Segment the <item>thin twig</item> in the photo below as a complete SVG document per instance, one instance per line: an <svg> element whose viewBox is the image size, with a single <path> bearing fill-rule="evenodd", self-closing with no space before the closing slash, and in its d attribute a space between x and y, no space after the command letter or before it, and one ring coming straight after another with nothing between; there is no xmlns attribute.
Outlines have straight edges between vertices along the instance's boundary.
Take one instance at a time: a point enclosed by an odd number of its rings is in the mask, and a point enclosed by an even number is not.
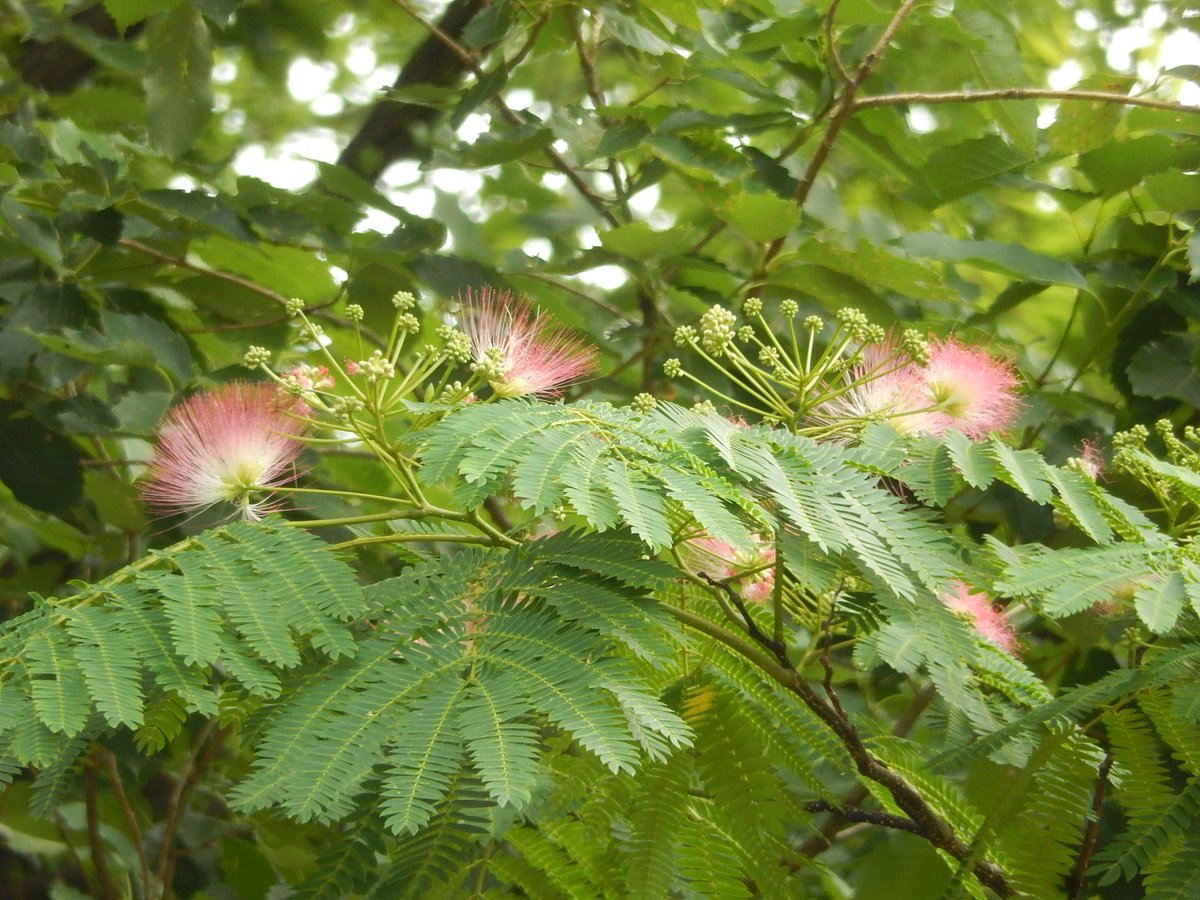
<svg viewBox="0 0 1200 900"><path fill-rule="evenodd" d="M804 810L810 813L835 813L838 818L844 822L872 824L903 831L920 836L925 836L919 824L908 818L882 812L866 811L850 808L843 808L824 800L816 800L805 803Z"/></svg>
<svg viewBox="0 0 1200 900"><path fill-rule="evenodd" d="M165 894L169 892L173 877L176 854L175 839L187 806L187 800L198 781L199 777L215 756L230 731L229 727L218 729L216 718L210 718L203 727L188 757L184 762L168 802L168 810L162 832L159 863L155 875Z"/></svg>
<svg viewBox="0 0 1200 900"><path fill-rule="evenodd" d="M117 243L127 249L135 251L172 267L194 272L205 277L231 284L263 297L280 306L286 307L290 298L247 278L164 252L132 238L120 238ZM310 316L340 327L349 327L351 323L347 320L326 311L321 307L329 304L323 304L308 310ZM370 329L359 326L360 333L374 344L381 347L386 346L381 338ZM258 327L266 323L259 321L247 327ZM230 328L239 328L244 326L238 325Z"/></svg>
<svg viewBox="0 0 1200 900"><path fill-rule="evenodd" d="M972 850L955 832L952 826L934 810L918 789L870 752L852 721L843 718L821 698L796 670L781 663L762 647L699 614L684 608L662 602L661 607L679 621L724 644L748 659L767 675L799 698L837 737L849 753L860 776L879 784L889 792L899 808L914 821L930 844L959 860L967 859ZM1002 897L1011 897L1015 891L1002 869L990 861L980 860L973 863L972 870L978 880Z"/></svg>
<svg viewBox="0 0 1200 900"><path fill-rule="evenodd" d="M931 105L955 103L976 103L1000 100L1040 100L1085 101L1159 109L1200 115L1200 106L1104 91L1086 90L1059 90L1029 87L999 89L938 92L903 92L859 97L853 101L854 110L896 105Z"/></svg>
<svg viewBox="0 0 1200 900"><path fill-rule="evenodd" d="M828 127L795 191L795 200L802 209L816 179L841 131L851 115L856 111L855 95L863 83L883 58L890 42L918 0L905 0L884 29L879 39L859 65L850 81L843 90L837 101Z"/></svg>
<svg viewBox="0 0 1200 900"><path fill-rule="evenodd" d="M892 734L897 737L905 737L932 701L935 693L932 683L926 683L915 694L912 700L898 717L892 729ZM829 848L848 820L838 815L834 815L825 824L818 833L807 839L798 851L800 855L807 857L815 857ZM848 792L838 806L840 810L857 809L867 798L870 792L859 782Z"/></svg>
<svg viewBox="0 0 1200 900"><path fill-rule="evenodd" d="M110 752L104 751L103 756L113 793L123 814L132 839L133 846L138 858L142 887L142 897L150 896L151 883L149 862L145 853L144 838L136 816L128 799L118 768L115 756Z"/></svg>
<svg viewBox="0 0 1200 900"><path fill-rule="evenodd" d="M97 774L99 763L97 756L102 751L97 747L89 756L84 765L84 796L87 831L93 867L96 873L98 894L101 900L108 900L118 897L108 865L107 856L100 831L100 822L97 804Z"/></svg>
<svg viewBox="0 0 1200 900"><path fill-rule="evenodd" d="M1107 752L1098 770L1097 782L1094 791L1092 807L1092 816L1087 824L1082 845L1068 885L1068 900L1077 900L1081 895L1088 866L1096 845L1100 823L1100 815L1108 783L1108 777L1115 758Z"/></svg>
<svg viewBox="0 0 1200 900"><path fill-rule="evenodd" d="M824 25L827 49L827 53L832 62L839 77L845 85L851 83L852 79L845 67L837 51L834 30L834 24L836 13L840 0L833 0L824 17Z"/></svg>
<svg viewBox="0 0 1200 900"><path fill-rule="evenodd" d="M545 147L542 152L556 169L567 178L588 203L615 228L622 223L609 207L608 202L597 194L554 147ZM400 8L447 47L480 79L485 78L487 74L478 61L478 54L468 50L419 14L407 0L391 0ZM518 126L526 123L523 118L497 95L489 100L508 124ZM512 63L505 62L506 67Z"/></svg>

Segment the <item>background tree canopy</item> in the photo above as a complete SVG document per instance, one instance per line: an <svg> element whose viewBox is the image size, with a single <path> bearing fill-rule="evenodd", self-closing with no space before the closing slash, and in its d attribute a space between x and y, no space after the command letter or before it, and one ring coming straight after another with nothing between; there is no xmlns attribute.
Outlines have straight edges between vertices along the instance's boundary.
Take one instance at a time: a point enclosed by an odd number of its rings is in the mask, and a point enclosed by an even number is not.
<svg viewBox="0 0 1200 900"><path fill-rule="evenodd" d="M1192 547L1200 474L1170 430L1195 426L1200 402L1200 18L1186 2L992 0L655 0L589 4L561 1L44 0L6 4L0 41L0 617L9 620L0 655L0 879L21 896L268 896L402 896L873 897L1008 896L1196 896L1200 795L1200 569ZM598 374L567 389L565 405L485 404L431 423L433 396L413 396L406 422L425 491L505 550L439 544L363 543L346 562L321 548L362 534L341 526L299 530L148 516L137 490L161 418L186 394L249 376L243 356L258 346L284 370L327 344L356 360L389 343L397 291L415 294L413 347L438 340L458 300L486 286L511 290L598 347ZM708 399L730 415L748 398L738 378L675 344L715 304L738 310L760 300L769 326L854 307L876 325L980 342L1022 374L1024 408L1007 441L924 440L871 429L853 446L810 446L799 437L732 437L687 406ZM778 521L780 567L813 603L771 623L717 597L663 600L680 574L667 555L683 519L737 543ZM963 557L994 595L1022 599L1020 660L971 642L939 605L923 619L904 606L958 574ZM395 469L359 449L315 450L301 462L314 493L292 517L319 522L383 512L344 494L393 495ZM1097 487L1063 466L1088 442L1109 456L1116 433L1122 460ZM414 648L403 686L392 680L387 634ZM563 460L602 439L615 448L594 471ZM252 624L274 602L301 641ZM498 536L563 525L573 528L514 549ZM21 630L68 595L54 632ZM460 744L424 725L453 709ZM319 746L298 778L286 744ZM433 677L478 663L492 680ZM640 419L626 408L641 393L662 402ZM325 335L298 331L292 297ZM387 690L397 718L369 727ZM713 392L663 366L675 357ZM1092 605L1117 602L1129 615L1104 619ZM1147 444L1129 429L1169 421ZM160 662L124 671L121 655Z"/></svg>

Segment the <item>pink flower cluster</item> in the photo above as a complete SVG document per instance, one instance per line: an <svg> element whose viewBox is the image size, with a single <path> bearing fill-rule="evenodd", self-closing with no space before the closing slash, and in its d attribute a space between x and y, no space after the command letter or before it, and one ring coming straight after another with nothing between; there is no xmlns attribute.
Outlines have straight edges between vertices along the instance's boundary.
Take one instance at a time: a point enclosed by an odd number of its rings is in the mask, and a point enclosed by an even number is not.
<svg viewBox="0 0 1200 900"><path fill-rule="evenodd" d="M595 348L584 344L563 330L550 325L531 309L526 298L517 299L510 292L484 287L478 291L466 293L460 313L460 326L468 338L476 370L482 373L497 396L554 395L564 385L594 370Z"/></svg>
<svg viewBox="0 0 1200 900"><path fill-rule="evenodd" d="M980 440L993 431L1003 431L1012 425L1019 411L1018 380L1011 366L990 356L983 348L970 346L950 338L930 341L928 363L924 366L904 359L890 343L871 346L864 351L862 361L851 374L852 382L860 382L822 411L823 417L831 419L882 417L900 432L940 435L954 428L973 440Z"/></svg>
<svg viewBox="0 0 1200 900"><path fill-rule="evenodd" d="M332 387L335 383L326 366L315 366L301 363L280 375L280 380L285 390L298 398L295 403L295 412L300 415L309 415L312 411L311 404L318 404L319 400L316 392Z"/></svg>
<svg viewBox="0 0 1200 900"><path fill-rule="evenodd" d="M198 511L222 502L234 503L243 516L254 521L278 506L268 497L270 490L295 480L295 462L302 448L298 428L273 384L232 382L206 392L196 394L172 409L158 430L156 448L140 491L148 504L164 514Z"/></svg>
<svg viewBox="0 0 1200 900"><path fill-rule="evenodd" d="M986 640L1006 652L1014 654L1019 646L1014 632L990 597L984 593L971 591L968 585L961 581L954 581L951 586L951 590L941 597L942 602L951 610L968 618L977 632Z"/></svg>
<svg viewBox="0 0 1200 900"><path fill-rule="evenodd" d="M743 600L751 602L764 602L771 596L774 586L774 566L776 555L775 548L765 540L756 536L756 543L753 549L740 551L727 542L710 537L692 538L684 546L684 556L689 568L694 574L729 584Z"/></svg>

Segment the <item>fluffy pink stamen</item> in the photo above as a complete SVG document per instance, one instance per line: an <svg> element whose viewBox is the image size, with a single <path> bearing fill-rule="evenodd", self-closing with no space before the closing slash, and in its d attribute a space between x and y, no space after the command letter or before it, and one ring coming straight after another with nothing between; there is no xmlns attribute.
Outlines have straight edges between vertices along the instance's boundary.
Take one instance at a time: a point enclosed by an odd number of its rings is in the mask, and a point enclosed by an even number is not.
<svg viewBox="0 0 1200 900"><path fill-rule="evenodd" d="M556 395L562 386L594 370L596 349L581 342L562 329L551 326L530 308L526 299L517 299L509 292L486 287L476 292L468 293L462 304L460 324L470 343L473 358L476 363L485 365L493 361L488 354L498 357L500 371L489 374L489 383L499 396Z"/></svg>
<svg viewBox="0 0 1200 900"><path fill-rule="evenodd" d="M1016 654L1018 641L1011 627L988 595L980 592L971 592L970 587L961 581L954 581L949 592L941 596L941 600L949 609L970 619L974 628L984 639L1008 653Z"/></svg>
<svg viewBox="0 0 1200 900"><path fill-rule="evenodd" d="M914 429L939 435L953 427L972 440L982 439L993 431L1004 431L1013 424L1019 411L1020 402L1016 392L1019 382L1011 366L990 356L983 347L968 346L952 338L930 341L928 365L921 371L921 386L931 410L917 415Z"/></svg>
<svg viewBox="0 0 1200 900"><path fill-rule="evenodd" d="M196 512L222 502L234 503L244 517L256 520L278 505L262 495L295 479L295 462L303 446L298 439L299 428L287 414L273 385L233 382L193 396L171 410L158 430L156 448L141 490L147 503L162 513Z"/></svg>
<svg viewBox="0 0 1200 900"><path fill-rule="evenodd" d="M764 540L756 538L756 546L750 551L740 551L727 542L708 537L688 539L683 548L684 560L694 574L708 577L714 581L728 582L741 598L750 602L764 602L771 596L774 586L774 565L776 554L775 548Z"/></svg>

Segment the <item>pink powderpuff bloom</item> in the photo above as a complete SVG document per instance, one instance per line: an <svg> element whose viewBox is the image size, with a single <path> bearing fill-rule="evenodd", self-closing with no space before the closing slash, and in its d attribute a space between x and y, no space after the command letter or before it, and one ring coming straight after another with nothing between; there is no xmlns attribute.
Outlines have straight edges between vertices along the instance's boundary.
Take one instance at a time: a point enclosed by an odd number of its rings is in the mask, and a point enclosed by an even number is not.
<svg viewBox="0 0 1200 900"><path fill-rule="evenodd" d="M1015 420L1021 404L1017 395L1018 378L1010 365L994 358L982 347L969 346L952 338L929 341L929 363L920 372L920 388L926 399L926 411L916 413L904 429L940 435L953 427L972 440L981 440L993 431L1005 431Z"/></svg>
<svg viewBox="0 0 1200 900"><path fill-rule="evenodd" d="M1016 391L1018 380L1011 366L990 356L984 348L968 346L952 338L930 341L928 365L922 366L898 353L893 343L887 341L864 349L861 361L850 374L851 383L862 381L817 412L824 420L884 418L894 429L906 433L926 433L939 436L953 427L972 440L984 439L991 431L1001 431L1011 426L1020 408Z"/></svg>
<svg viewBox="0 0 1200 900"><path fill-rule="evenodd" d="M775 548L757 535L754 549L740 551L727 542L708 537L694 538L687 541L684 546L684 560L693 573L716 581L729 583L742 599L751 602L764 602L771 596L774 586L774 564L776 556Z"/></svg>
<svg viewBox="0 0 1200 900"><path fill-rule="evenodd" d="M196 394L172 409L158 430L156 448L141 490L146 502L164 514L200 511L223 501L235 504L243 517L256 521L279 505L262 494L296 479L295 462L302 448L297 429L275 387L265 383L232 382L206 392Z"/></svg>
<svg viewBox="0 0 1200 900"><path fill-rule="evenodd" d="M1098 447L1086 439L1081 442L1079 455L1067 461L1068 466L1080 472L1093 480L1099 479L1104 471L1104 458Z"/></svg>
<svg viewBox="0 0 1200 900"><path fill-rule="evenodd" d="M899 431L911 430L905 420L929 405L921 388L921 369L917 364L900 352L890 340L863 348L860 362L849 372L848 381L854 386L834 399L823 404L814 411L818 419L834 423L849 420L852 424L881 416Z"/></svg>
<svg viewBox="0 0 1200 900"><path fill-rule="evenodd" d="M476 292L467 294L460 313L460 326L468 338L476 370L487 379L496 396L509 398L530 395L554 395L564 385L594 370L595 348L585 345L564 331L548 324L530 308L525 298L517 299L509 292L486 287Z"/></svg>
<svg viewBox="0 0 1200 900"><path fill-rule="evenodd" d="M951 585L951 590L941 597L942 602L950 609L969 618L975 629L984 639L1008 653L1015 654L1018 644L1015 634L997 607L988 595L980 592L972 593L964 582L956 580Z"/></svg>

